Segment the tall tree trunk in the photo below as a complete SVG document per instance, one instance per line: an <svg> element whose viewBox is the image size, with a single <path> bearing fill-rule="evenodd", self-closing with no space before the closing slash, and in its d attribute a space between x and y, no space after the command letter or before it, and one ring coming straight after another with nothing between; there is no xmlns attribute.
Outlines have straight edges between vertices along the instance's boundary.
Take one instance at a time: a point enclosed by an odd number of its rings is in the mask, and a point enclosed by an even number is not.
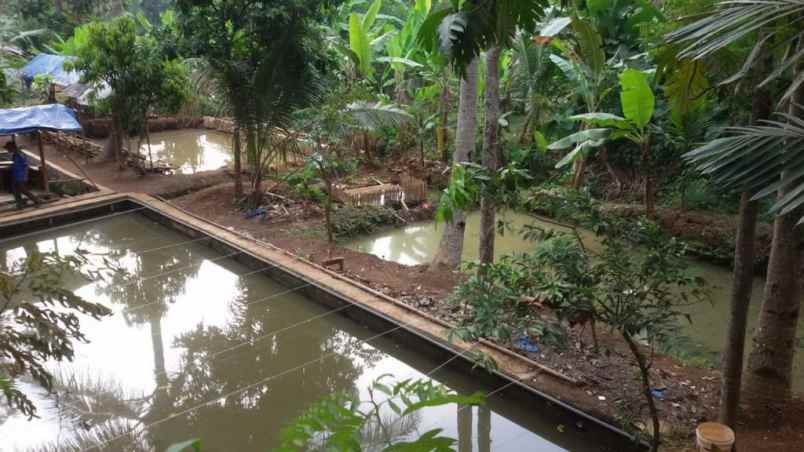
<svg viewBox="0 0 804 452"><path fill-rule="evenodd" d="M795 343L802 293L801 233L795 227L801 212L797 209L792 212L776 218L774 224L774 233L767 273L764 297L758 327L754 333L752 350L749 356L745 390L746 397L756 406L783 405L790 401L792 392L792 366L796 347ZM791 102L790 115L796 117L802 117L804 110L796 105L804 104L804 85L798 89ZM779 198L788 193L791 187L787 183L779 191ZM781 175L782 181L786 181L791 175L786 171ZM799 70L804 69L800 64Z"/></svg>
<svg viewBox="0 0 804 452"><path fill-rule="evenodd" d="M484 167L491 173L496 172L498 164L498 139L497 135L500 104L499 89L499 66L500 48L495 46L486 51L486 66L487 70L485 92L485 120L482 162ZM496 201L488 196L483 196L481 200L481 207L479 257L480 263L493 263L496 232Z"/></svg>
<svg viewBox="0 0 804 452"><path fill-rule="evenodd" d="M450 96L449 81L446 80L443 87L440 100L440 120L436 130L437 148L437 155L441 156L442 160L446 163L449 159L448 146L448 138L447 129L449 117Z"/></svg>
<svg viewBox="0 0 804 452"><path fill-rule="evenodd" d="M455 148L453 156L453 165L468 161L476 143L477 115L477 60L475 59L467 66L466 71L461 81ZM450 268L457 268L460 263L463 250L465 225L465 214L461 211L455 211L452 222L446 223L438 251L432 263L433 266L446 266Z"/></svg>
<svg viewBox="0 0 804 452"><path fill-rule="evenodd" d="M730 313L725 350L721 367L722 371L719 422L734 428L739 406L744 356L748 312L753 288L756 230L759 207L757 202L751 201L751 194L746 192L741 195L738 230L735 245L735 256L733 272L733 284ZM752 122L756 124L759 120L768 119L771 113L772 103L768 90L762 90L754 93L752 105Z"/></svg>
<svg viewBox="0 0 804 452"><path fill-rule="evenodd" d="M741 384L748 310L750 304L753 286L755 247L755 235L758 212L758 204L750 200L751 194L743 193L741 197L739 220L735 249L735 256L733 274L733 286L731 298L731 305L725 350L722 363L722 374L719 419L720 422L734 428L739 402Z"/></svg>
<svg viewBox="0 0 804 452"><path fill-rule="evenodd" d="M105 159L108 160L113 160L119 163L122 145L122 134L120 124L117 114L113 113L112 112L110 138L106 146Z"/></svg>
<svg viewBox="0 0 804 452"><path fill-rule="evenodd" d="M239 126L236 126L234 130L234 134L233 138L234 142L234 184L235 198L238 200L242 198L243 194L242 171L241 135L241 130Z"/></svg>

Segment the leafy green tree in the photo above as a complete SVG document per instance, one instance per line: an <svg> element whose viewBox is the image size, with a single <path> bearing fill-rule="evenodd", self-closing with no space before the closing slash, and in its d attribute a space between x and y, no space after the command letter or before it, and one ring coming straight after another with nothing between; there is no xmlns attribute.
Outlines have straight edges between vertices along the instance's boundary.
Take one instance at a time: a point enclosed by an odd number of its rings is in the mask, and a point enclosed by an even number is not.
<svg viewBox="0 0 804 452"><path fill-rule="evenodd" d="M624 339L636 362L640 375L640 386L650 413L652 423L651 432L651 451L658 452L661 442L661 428L659 414L654 401L650 372L655 348L677 334L678 322L686 317L682 310L683 306L703 300L705 295L699 290L703 282L686 275L686 264L683 259L685 249L674 239L668 239L654 230L647 230L646 254L638 258L628 253L629 245L622 237L607 238L604 242L604 250L598 262L592 264L593 272L600 283L592 313L598 321L610 327ZM640 342L646 342L649 347L648 353L642 349Z"/></svg>
<svg viewBox="0 0 804 452"><path fill-rule="evenodd" d="M191 54L205 59L223 90L222 95L230 106L236 124L234 153L235 175L235 195L239 198L242 194L240 135L245 135L247 155L252 168L252 204L258 205L262 194L261 189L262 178L276 138L276 128L289 124L291 112L310 104L318 90L318 73L327 66L320 47L320 37L314 23L322 19L327 8L337 2L328 0L284 0L258 4L245 0L226 1L208 0L201 1L179 0L177 4L178 12L178 23Z"/></svg>
<svg viewBox="0 0 804 452"><path fill-rule="evenodd" d="M120 160L123 140L130 130L147 134L145 117L156 106L168 111L176 111L187 97L188 79L183 67L177 62L167 58L154 38L138 34L136 21L127 15L108 22L93 22L82 28L83 38L75 42L76 60L69 65L73 68L82 72L82 81L86 83L106 83L113 92L104 102L110 107L112 119L112 144L106 157Z"/></svg>
<svg viewBox="0 0 804 452"><path fill-rule="evenodd" d="M87 266L87 261L80 253L70 257L61 257L54 253L41 253L32 248L25 259L13 263L7 272L0 273L0 390L10 405L29 417L36 417L36 408L31 400L12 383L21 376L29 376L38 384L50 392L53 388L55 378L45 366L48 361L72 361L74 354L74 343L87 341L80 329L80 313L98 319L112 313L107 308L99 304L87 301L65 288L65 281L76 278L98 279L104 277L101 271Z"/></svg>

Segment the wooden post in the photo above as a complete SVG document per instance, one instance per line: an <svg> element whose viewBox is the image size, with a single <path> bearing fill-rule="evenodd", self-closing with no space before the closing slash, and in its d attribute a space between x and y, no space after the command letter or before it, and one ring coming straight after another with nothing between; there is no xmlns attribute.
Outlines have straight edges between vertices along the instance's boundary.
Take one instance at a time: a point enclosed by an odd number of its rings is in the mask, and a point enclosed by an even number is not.
<svg viewBox="0 0 804 452"><path fill-rule="evenodd" d="M45 192L49 194L49 184L47 170L47 166L44 153L42 136L42 132L41 130L37 132L38 138L38 146L40 161L40 175L41 173L43 187Z"/></svg>

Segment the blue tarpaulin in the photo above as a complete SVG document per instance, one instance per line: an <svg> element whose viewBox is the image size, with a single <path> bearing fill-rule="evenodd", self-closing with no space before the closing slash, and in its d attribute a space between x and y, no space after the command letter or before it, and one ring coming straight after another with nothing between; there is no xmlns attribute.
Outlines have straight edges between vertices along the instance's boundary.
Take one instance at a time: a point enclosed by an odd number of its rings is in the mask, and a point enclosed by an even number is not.
<svg viewBox="0 0 804 452"><path fill-rule="evenodd" d="M70 132L81 132L81 127L72 109L60 104L50 104L37 106L6 109L0 109L0 135L23 134L42 129Z"/></svg>
<svg viewBox="0 0 804 452"><path fill-rule="evenodd" d="M73 58L70 57L48 54L43 53L36 56L24 66L21 70L22 77L26 84L30 85L35 76L42 74L51 76L55 84L65 87L73 84L79 82L81 76L78 72L65 70L64 63Z"/></svg>

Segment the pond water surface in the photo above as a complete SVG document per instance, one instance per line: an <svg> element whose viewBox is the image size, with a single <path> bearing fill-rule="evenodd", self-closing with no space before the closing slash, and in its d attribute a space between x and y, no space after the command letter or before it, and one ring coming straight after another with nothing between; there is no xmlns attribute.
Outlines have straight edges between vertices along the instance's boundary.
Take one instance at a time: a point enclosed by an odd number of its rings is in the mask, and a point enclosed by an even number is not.
<svg viewBox="0 0 804 452"><path fill-rule="evenodd" d="M684 335L675 346L686 355L703 358L711 364L716 364L725 341L733 277L730 269L696 260L689 259L689 273L705 278L712 303L702 303L686 308L692 316L692 324L685 322L680 326ZM347 243L347 247L375 255L383 259L410 265L417 265L430 262L436 252L443 229L432 222L423 222L385 231ZM551 229L564 229L525 214L506 212L498 217L510 225L511 230L497 236L495 243L495 257L529 251L535 244L526 240L517 232L527 225ZM476 260L478 255L479 231L479 212L473 212L467 216L463 261ZM756 325L764 288L764 279L758 276L754 281L753 297L749 315L749 340L745 352L750 351L750 338ZM794 367L794 386L797 391L804 392L804 322L799 322L799 349L796 355ZM585 246L592 249L599 248L599 243L592 232L581 231Z"/></svg>
<svg viewBox="0 0 804 452"><path fill-rule="evenodd" d="M28 420L0 404L0 451L61 450L57 445L77 445L77 450L95 450L99 440L111 442L102 450L163 451L172 443L191 438L201 438L204 452L265 451L277 445L280 429L312 403L337 391L359 394L365 401L372 380L389 373L397 379L431 377L463 393L490 393L487 408L461 409L455 405L427 409L399 424L391 424L390 435L399 440L440 427L446 435L461 439L460 451L591 451L624 450L622 444L612 444L612 435L587 427L585 433L574 428L578 419L541 406L523 406L504 388L482 388L476 376L464 374L402 346L381 332L370 330L295 292L301 287L287 287L207 246L203 240L191 240L135 212L0 243L0 263L7 266L36 249L68 255L79 250L92 252L92 263L107 257L126 270L106 281L91 283L73 278L68 281L69 289L89 300L102 303L113 310L113 316L100 320L81 318L81 327L89 342L77 345L74 362L48 365L68 390L49 398L31 384L19 382L38 404L40 419Z"/></svg>
<svg viewBox="0 0 804 452"><path fill-rule="evenodd" d="M216 170L227 166L232 159L232 135L217 131L197 129L182 129L150 133L151 150L154 160L167 163L181 173L186 174L192 174L198 172ZM147 158L149 156L147 143L143 142L140 148L140 153Z"/></svg>

